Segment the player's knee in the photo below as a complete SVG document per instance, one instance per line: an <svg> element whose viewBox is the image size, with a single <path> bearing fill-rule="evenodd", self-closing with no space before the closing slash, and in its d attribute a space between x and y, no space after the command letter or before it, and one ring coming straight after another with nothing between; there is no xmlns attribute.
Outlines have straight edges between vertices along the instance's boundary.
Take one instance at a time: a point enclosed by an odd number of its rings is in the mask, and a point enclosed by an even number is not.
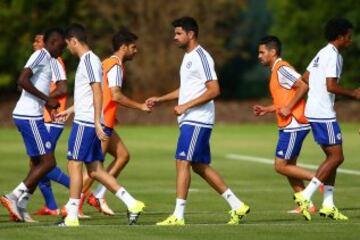
<svg viewBox="0 0 360 240"><path fill-rule="evenodd" d="M277 173L282 174L284 174L286 168L286 164L284 160L276 160L274 165L274 169Z"/></svg>
<svg viewBox="0 0 360 240"><path fill-rule="evenodd" d="M88 170L88 174L90 178L97 180L98 178L98 172L94 170Z"/></svg>

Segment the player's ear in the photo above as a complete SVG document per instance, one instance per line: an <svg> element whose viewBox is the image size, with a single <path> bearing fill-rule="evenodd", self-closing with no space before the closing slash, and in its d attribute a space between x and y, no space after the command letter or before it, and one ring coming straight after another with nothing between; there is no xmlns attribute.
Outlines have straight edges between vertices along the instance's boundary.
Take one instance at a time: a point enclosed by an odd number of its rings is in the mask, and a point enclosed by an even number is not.
<svg viewBox="0 0 360 240"><path fill-rule="evenodd" d="M190 31L189 30L188 35L190 39L194 39L195 37L195 35L194 31Z"/></svg>
<svg viewBox="0 0 360 240"><path fill-rule="evenodd" d="M275 49L270 49L270 55L272 56L276 56L277 54Z"/></svg>

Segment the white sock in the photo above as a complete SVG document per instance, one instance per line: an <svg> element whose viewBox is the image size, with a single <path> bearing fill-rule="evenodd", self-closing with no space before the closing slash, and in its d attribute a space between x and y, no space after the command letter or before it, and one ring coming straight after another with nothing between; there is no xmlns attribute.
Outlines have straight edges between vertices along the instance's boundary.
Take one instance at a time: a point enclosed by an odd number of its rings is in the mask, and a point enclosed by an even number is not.
<svg viewBox="0 0 360 240"><path fill-rule="evenodd" d="M69 198L69 200L67 204L66 205L67 213L67 218L70 220L74 220L78 219L78 210L80 202L80 199L77 199Z"/></svg>
<svg viewBox="0 0 360 240"><path fill-rule="evenodd" d="M101 184L99 184L96 190L93 194L94 194L95 198L100 198L98 199L104 198L104 196L106 192L107 188L106 190L106 187Z"/></svg>
<svg viewBox="0 0 360 240"><path fill-rule="evenodd" d="M22 181L12 192L13 196L14 195L18 200L19 198L23 193L28 191L28 189L24 183Z"/></svg>
<svg viewBox="0 0 360 240"><path fill-rule="evenodd" d="M127 208L131 208L135 206L136 202L136 200L128 193L124 187L121 187L115 194L116 198L117 197L124 202L127 207Z"/></svg>
<svg viewBox="0 0 360 240"><path fill-rule="evenodd" d="M32 195L33 194L31 194L27 192L23 193L18 199L17 206L23 209L26 209L30 200L30 199Z"/></svg>
<svg viewBox="0 0 360 240"><path fill-rule="evenodd" d="M232 210L235 210L241 207L244 203L232 192L230 188L228 188L222 195L222 196L227 202L230 206Z"/></svg>
<svg viewBox="0 0 360 240"><path fill-rule="evenodd" d="M177 197L176 201L176 204L175 209L173 215L178 219L182 219L184 218L184 214L185 210L186 200L182 199L178 199Z"/></svg>
<svg viewBox="0 0 360 240"><path fill-rule="evenodd" d="M310 200L315 191L319 188L321 184L322 184L320 180L315 177L313 177L307 186L302 192L303 195L305 199Z"/></svg>
<svg viewBox="0 0 360 240"><path fill-rule="evenodd" d="M334 190L334 186L329 185L325 185L324 188L324 195L323 204L322 204L323 206L331 208L334 207L333 194Z"/></svg>

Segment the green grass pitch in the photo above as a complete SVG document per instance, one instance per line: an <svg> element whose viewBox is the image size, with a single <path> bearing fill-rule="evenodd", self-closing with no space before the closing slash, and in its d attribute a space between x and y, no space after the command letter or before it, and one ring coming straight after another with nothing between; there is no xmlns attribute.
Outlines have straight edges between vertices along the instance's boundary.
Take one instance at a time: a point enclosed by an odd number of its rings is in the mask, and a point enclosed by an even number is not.
<svg viewBox="0 0 360 240"><path fill-rule="evenodd" d="M109 204L118 215L111 217L103 216L87 205L84 208L85 213L91 216L91 219L81 221L82 226L78 228L58 228L51 225L59 219L55 217L34 217L41 223L33 224L15 223L9 222L6 210L0 206L0 239L49 239L53 240L60 239L177 239L315 239L359 239L360 229L360 137L357 132L359 124L341 124L344 141L345 162L340 168L356 171L353 173L339 173L335 193L336 205L351 219L347 222L338 222L313 215L313 221L307 223L301 216L288 214L285 212L294 207L291 190L285 178L275 173L271 165L257 162L229 159L227 154L233 154L272 159L277 138L277 128L273 125L246 124L242 125L224 125L218 124L214 129L211 142L213 165L225 179L227 183L240 198L251 206L251 212L242 224L237 226L226 226L228 205L201 179L193 173L191 189L186 208L186 227L156 227L154 223L167 217L173 210L175 199L175 166L173 158L176 144L178 131L175 126L167 127L150 126L146 127L121 127L117 129L131 152L131 161L119 178L120 183L124 185L130 193L147 204L146 212L140 217L138 226L126 226L127 222L124 205L108 192L106 196ZM0 193L5 194L18 184L26 174L28 163L20 134L14 129L2 129L0 131ZM324 155L309 134L298 162L308 164L319 164ZM65 169L68 131L66 128L59 142L56 153L58 165ZM53 187L59 207L67 201L68 195L67 190L53 182ZM30 213L44 205L38 189L29 206ZM319 208L323 197L317 192L313 200Z"/></svg>

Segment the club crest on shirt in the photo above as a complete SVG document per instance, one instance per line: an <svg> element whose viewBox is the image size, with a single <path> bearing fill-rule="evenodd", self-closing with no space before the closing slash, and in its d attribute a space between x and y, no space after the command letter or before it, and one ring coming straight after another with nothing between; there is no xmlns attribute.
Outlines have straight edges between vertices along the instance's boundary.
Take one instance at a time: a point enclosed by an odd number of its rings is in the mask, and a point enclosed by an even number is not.
<svg viewBox="0 0 360 240"><path fill-rule="evenodd" d="M47 149L51 149L52 145L51 142L47 141L45 144L45 146Z"/></svg>
<svg viewBox="0 0 360 240"><path fill-rule="evenodd" d="M186 64L186 68L189 69L191 68L192 64L192 62L190 61Z"/></svg>

